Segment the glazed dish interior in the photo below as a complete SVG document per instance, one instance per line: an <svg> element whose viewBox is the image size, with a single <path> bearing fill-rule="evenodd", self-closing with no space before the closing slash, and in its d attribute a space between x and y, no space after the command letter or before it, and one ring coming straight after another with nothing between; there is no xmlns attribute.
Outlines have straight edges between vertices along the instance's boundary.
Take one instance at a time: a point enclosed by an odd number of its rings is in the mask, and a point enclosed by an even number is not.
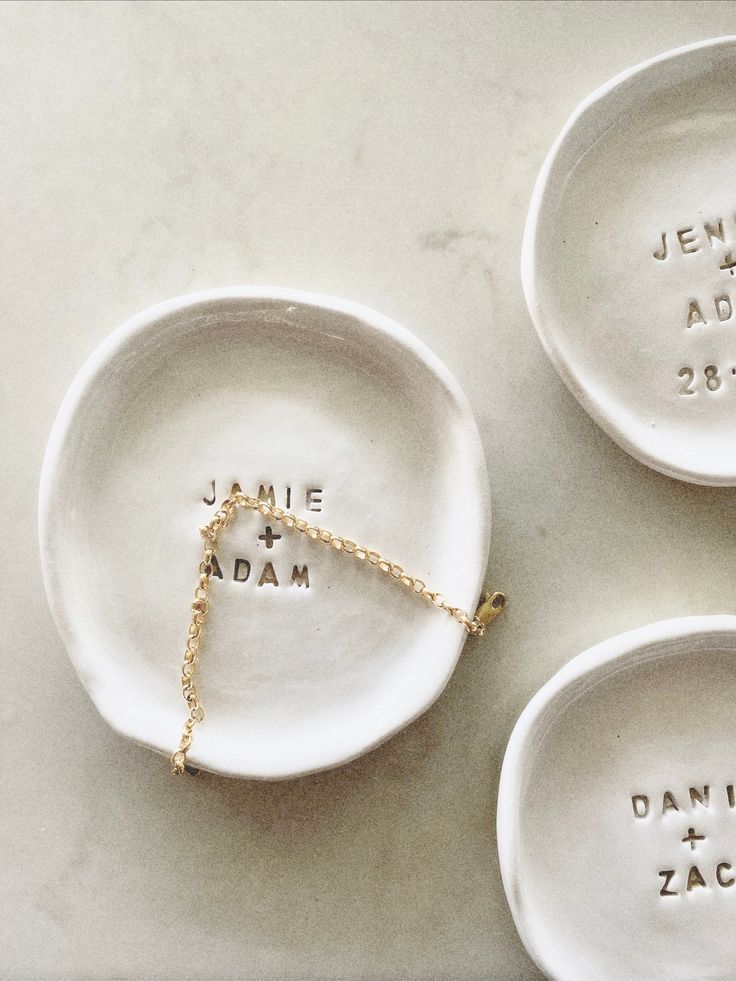
<svg viewBox="0 0 736 981"><path fill-rule="evenodd" d="M699 643L686 639L641 651L592 671L558 694L533 723L521 763L520 794L514 810L518 824L513 890L523 936L550 976L571 981L625 981L637 979L725 979L733 976L733 922L736 905L736 741L733 734L733 692L736 685L736 636L721 635Z"/></svg>
<svg viewBox="0 0 736 981"><path fill-rule="evenodd" d="M546 180L525 275L528 299L544 342L569 386L604 428L630 452L668 474L705 483L736 484L736 202L730 185L736 157L732 135L736 121L736 78L733 71L735 44L729 40L687 51L637 71L586 106L561 141Z"/></svg>
<svg viewBox="0 0 736 981"><path fill-rule="evenodd" d="M117 726L162 751L172 748L185 713L178 680L201 546L197 531L236 481L248 494L271 494L276 504L382 553L458 601L472 606L483 575L488 534L488 504L482 456L469 412L418 353L400 340L342 312L281 300L223 299L175 311L130 336L100 365L77 401L51 480L52 507L46 528L47 576L58 622L81 675L104 714ZM193 763L224 772L263 776L289 775L340 762L372 746L428 706L448 679L465 636L458 625L364 565L246 512L223 535L200 666L199 685L207 714L191 753Z"/></svg>

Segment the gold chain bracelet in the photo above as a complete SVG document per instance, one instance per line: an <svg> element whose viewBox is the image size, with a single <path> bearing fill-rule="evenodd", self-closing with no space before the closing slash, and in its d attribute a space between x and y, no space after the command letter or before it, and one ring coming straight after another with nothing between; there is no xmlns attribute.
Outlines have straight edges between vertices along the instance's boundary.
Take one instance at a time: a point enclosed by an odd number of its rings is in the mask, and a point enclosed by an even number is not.
<svg viewBox="0 0 736 981"><path fill-rule="evenodd" d="M181 774L187 771L187 753L191 745L194 726L204 720L204 711L200 702L194 680L203 626L208 613L210 580L214 572L213 559L216 555L219 531L230 523L239 508L255 511L305 535L309 539L322 543L376 568L444 612L461 625L472 636L481 636L487 626L502 612L506 605L506 596L500 592L487 593L473 618L463 609L450 605L442 594L431 590L423 581L406 573L401 566L385 559L377 552L366 549L325 529L310 525L307 521L256 497L231 492L231 496L224 500L210 522L199 529L204 542L204 556L199 565L199 579L191 609L192 615L184 656L181 680L183 696L189 709L178 750L170 757L174 774Z"/></svg>

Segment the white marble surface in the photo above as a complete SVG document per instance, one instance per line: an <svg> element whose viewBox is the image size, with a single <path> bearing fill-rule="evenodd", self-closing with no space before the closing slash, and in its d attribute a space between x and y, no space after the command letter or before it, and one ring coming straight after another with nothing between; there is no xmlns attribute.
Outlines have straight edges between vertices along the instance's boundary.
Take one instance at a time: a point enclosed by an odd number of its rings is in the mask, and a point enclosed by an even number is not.
<svg viewBox="0 0 736 981"><path fill-rule="evenodd" d="M520 288L517 260L527 200L546 149L579 99L619 70L673 46L736 30L733 3L251 3L4 3L0 9L2 249L4 382L1 393L6 560L0 729L0 974L1 978L530 979L538 977L516 936L501 888L494 835L496 788L501 755L515 719L532 693L569 657L614 633L666 616L734 611L736 492L678 484L635 463L595 426L556 377L530 326ZM288 783L254 784L215 778L175 782L161 759L120 739L102 722L85 694L56 635L41 587L36 541L37 482L45 441L61 397L83 359L121 320L156 301L194 289L240 282L272 283L348 297L377 308L412 329L448 364L470 399L483 435L495 501L489 579L507 588L512 606L481 643L469 647L447 692L430 712L384 747L342 769Z"/></svg>

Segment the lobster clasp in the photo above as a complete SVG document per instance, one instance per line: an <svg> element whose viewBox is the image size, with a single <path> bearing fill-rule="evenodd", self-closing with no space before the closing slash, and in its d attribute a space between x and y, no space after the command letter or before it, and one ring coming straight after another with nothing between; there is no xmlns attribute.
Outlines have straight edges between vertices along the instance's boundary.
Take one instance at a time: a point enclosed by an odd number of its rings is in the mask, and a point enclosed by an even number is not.
<svg viewBox="0 0 736 981"><path fill-rule="evenodd" d="M476 612L476 618L484 627L488 625L503 612L507 604L507 597L503 592L495 591L486 593L483 601L479 606Z"/></svg>

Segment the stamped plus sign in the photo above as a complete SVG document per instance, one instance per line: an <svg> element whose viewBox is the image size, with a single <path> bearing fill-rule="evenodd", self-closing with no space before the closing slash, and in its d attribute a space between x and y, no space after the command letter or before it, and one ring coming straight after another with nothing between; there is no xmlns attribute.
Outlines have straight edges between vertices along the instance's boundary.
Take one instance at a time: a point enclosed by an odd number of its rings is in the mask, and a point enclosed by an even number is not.
<svg viewBox="0 0 736 981"><path fill-rule="evenodd" d="M729 271L732 276L734 275L734 271L736 267L736 260L731 252L728 252L724 255L723 262L718 268L725 271Z"/></svg>
<svg viewBox="0 0 736 981"><path fill-rule="evenodd" d="M271 549L275 540L279 540L282 536L278 534L274 534L270 526L266 526L264 534L258 536L260 541L265 541L267 549Z"/></svg>
<svg viewBox="0 0 736 981"><path fill-rule="evenodd" d="M696 841L705 841L705 836L696 834L694 828L688 828L688 833L682 840L683 843L689 843L692 851L694 851Z"/></svg>

